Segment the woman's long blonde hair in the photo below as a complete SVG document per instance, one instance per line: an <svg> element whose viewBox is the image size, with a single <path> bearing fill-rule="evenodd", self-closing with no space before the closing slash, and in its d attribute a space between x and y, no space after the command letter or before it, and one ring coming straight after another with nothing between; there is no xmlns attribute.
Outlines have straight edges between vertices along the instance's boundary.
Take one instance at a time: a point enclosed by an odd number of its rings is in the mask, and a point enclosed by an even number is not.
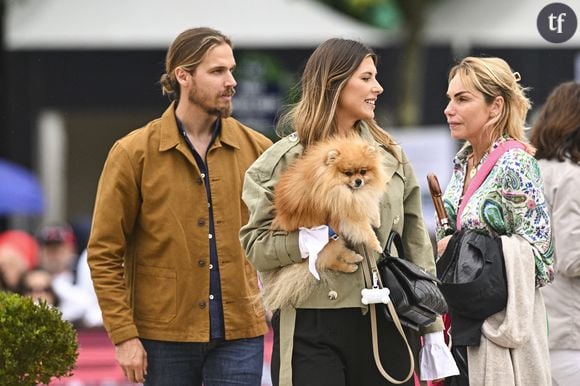
<svg viewBox="0 0 580 386"><path fill-rule="evenodd" d="M333 38L322 43L312 54L307 62L300 82L301 90L301 99L282 116L277 125L277 133L282 136L292 130L296 131L302 143L306 147L319 141L327 139L336 134L338 129L335 114L340 94L347 82L365 58L371 57L376 66L378 58L373 50L359 42L347 39ZM375 139L382 144L392 153L395 142L373 119L357 121L354 127L360 132L361 126L366 125Z"/></svg>

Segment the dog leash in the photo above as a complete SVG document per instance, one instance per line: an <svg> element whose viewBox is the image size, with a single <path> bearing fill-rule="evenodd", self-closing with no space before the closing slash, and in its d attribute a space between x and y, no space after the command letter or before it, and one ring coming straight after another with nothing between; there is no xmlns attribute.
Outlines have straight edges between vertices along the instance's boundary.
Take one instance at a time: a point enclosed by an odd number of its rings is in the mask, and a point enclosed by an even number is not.
<svg viewBox="0 0 580 386"><path fill-rule="evenodd" d="M408 349L410 364L410 370L406 377L402 380L398 380L389 375L382 365L378 348L378 338L377 325L376 304L369 304L370 311L371 333L372 338L373 354L377 368L383 377L393 384L402 384L408 381L414 375L414 358L413 353L404 331L397 313L390 299L386 306L398 331L403 339ZM381 289L383 287L375 260L364 245L365 259L366 262L361 263L366 285L371 289L373 285L373 277L376 279Z"/></svg>

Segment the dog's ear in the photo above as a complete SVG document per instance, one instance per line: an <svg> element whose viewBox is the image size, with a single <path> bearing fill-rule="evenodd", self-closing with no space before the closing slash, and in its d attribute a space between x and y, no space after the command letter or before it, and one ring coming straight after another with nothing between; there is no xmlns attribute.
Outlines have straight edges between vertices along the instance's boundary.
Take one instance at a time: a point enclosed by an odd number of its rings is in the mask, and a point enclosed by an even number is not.
<svg viewBox="0 0 580 386"><path fill-rule="evenodd" d="M377 152L377 148L376 147L372 145L368 145L366 149L366 153L369 155L373 155Z"/></svg>
<svg viewBox="0 0 580 386"><path fill-rule="evenodd" d="M338 159L340 155L340 151L339 151L336 149L332 149L327 153L326 160L326 165L330 165L334 163Z"/></svg>

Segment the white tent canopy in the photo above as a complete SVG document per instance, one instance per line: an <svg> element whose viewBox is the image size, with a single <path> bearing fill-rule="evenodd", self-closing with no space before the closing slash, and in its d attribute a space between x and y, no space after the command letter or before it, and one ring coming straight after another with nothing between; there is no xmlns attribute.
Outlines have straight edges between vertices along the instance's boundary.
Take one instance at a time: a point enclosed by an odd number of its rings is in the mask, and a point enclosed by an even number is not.
<svg viewBox="0 0 580 386"><path fill-rule="evenodd" d="M6 44L7 50L35 49L74 49L111 48L115 49L166 48L179 32L194 26L209 26L220 30L231 37L237 47L276 48L292 48L313 47L330 37L354 38L373 46L385 46L399 38L399 32L375 28L348 17L314 0L62 0L7 0ZM534 1L524 0L442 0L434 3L428 12L424 32L427 43L449 44L458 49L467 49L474 45L521 47L573 48L580 46L580 27L570 41L559 44L548 43L537 32L536 19L541 9L553 1L547 0ZM563 2L576 11L576 15L580 20L580 0L568 0Z"/></svg>
<svg viewBox="0 0 580 386"><path fill-rule="evenodd" d="M7 50L37 49L84 49L107 48L119 49L144 48L166 48L180 31L196 26L207 26L218 29L232 38L236 47L263 47L286 48L314 47L328 38L335 37L352 38L374 46L384 45L388 39L388 31L371 27L346 16L312 0L86 0L8 0L7 15L6 44Z"/></svg>

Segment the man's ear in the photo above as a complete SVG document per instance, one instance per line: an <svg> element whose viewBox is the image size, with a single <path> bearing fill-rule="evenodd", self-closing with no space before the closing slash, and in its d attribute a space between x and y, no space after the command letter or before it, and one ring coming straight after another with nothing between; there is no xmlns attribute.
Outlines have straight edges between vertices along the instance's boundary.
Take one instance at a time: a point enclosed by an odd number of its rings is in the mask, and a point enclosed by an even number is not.
<svg viewBox="0 0 580 386"><path fill-rule="evenodd" d="M191 74L182 67L177 67L174 71L175 76L178 83L183 86L187 84L191 75Z"/></svg>

